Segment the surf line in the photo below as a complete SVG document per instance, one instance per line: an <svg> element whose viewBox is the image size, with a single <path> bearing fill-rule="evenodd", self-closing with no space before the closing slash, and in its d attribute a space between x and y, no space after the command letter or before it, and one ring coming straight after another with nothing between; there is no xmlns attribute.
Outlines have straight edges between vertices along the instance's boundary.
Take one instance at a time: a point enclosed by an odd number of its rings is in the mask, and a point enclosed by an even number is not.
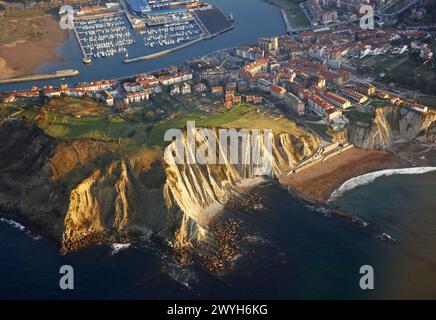
<svg viewBox="0 0 436 320"><path fill-rule="evenodd" d="M366 185L374 182L378 178L383 176L402 175L411 175L424 174L430 172L436 171L436 167L415 167L411 168L395 169L390 169L373 172L354 177L350 179L343 183L340 187L333 191L328 201L329 202L336 200L341 197L347 192L352 190L359 186Z"/></svg>

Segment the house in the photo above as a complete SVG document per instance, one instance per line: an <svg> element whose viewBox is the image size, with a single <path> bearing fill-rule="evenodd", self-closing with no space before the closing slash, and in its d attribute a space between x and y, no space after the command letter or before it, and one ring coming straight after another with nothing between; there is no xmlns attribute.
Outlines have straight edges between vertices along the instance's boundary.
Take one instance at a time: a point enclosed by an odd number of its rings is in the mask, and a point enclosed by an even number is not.
<svg viewBox="0 0 436 320"><path fill-rule="evenodd" d="M231 81L233 82L228 82L226 85L226 90L229 90L236 91L236 86L237 88L236 82L235 82Z"/></svg>
<svg viewBox="0 0 436 320"><path fill-rule="evenodd" d="M228 72L224 67L218 66L214 66L216 67L209 67L204 69L198 73L198 79L202 81L206 81L210 85L217 85L223 81L228 77Z"/></svg>
<svg viewBox="0 0 436 320"><path fill-rule="evenodd" d="M137 76L136 81L137 82L143 86L150 86L154 87L159 85L159 81L158 80L154 75L144 74L140 74L142 75Z"/></svg>
<svg viewBox="0 0 436 320"><path fill-rule="evenodd" d="M428 112L428 108L427 106L416 103L412 106L412 109L421 113L424 113Z"/></svg>
<svg viewBox="0 0 436 320"><path fill-rule="evenodd" d="M106 105L110 107L114 105L114 97L107 91L103 91L101 94L102 99L106 104Z"/></svg>
<svg viewBox="0 0 436 320"><path fill-rule="evenodd" d="M143 88L143 87L140 83L135 81L136 82L125 82L123 85L124 88L126 92L137 92L142 90Z"/></svg>
<svg viewBox="0 0 436 320"><path fill-rule="evenodd" d="M190 94L191 92L191 85L189 83L185 82L184 82L181 87L181 94L183 95Z"/></svg>
<svg viewBox="0 0 436 320"><path fill-rule="evenodd" d="M376 88L374 85L361 83L357 89L356 87L356 90L365 95L370 96L375 94L376 92Z"/></svg>
<svg viewBox="0 0 436 320"><path fill-rule="evenodd" d="M292 93L286 92L283 99L284 103L291 108L291 110L295 112L298 115L304 115L305 111L305 106L304 102L294 95Z"/></svg>
<svg viewBox="0 0 436 320"><path fill-rule="evenodd" d="M263 78L258 78L257 81L257 86L260 90L265 92L269 92L271 91L271 87L272 83L271 81Z"/></svg>
<svg viewBox="0 0 436 320"><path fill-rule="evenodd" d="M253 99L253 104L258 105L262 104L263 100L262 96L254 96Z"/></svg>
<svg viewBox="0 0 436 320"><path fill-rule="evenodd" d="M319 115L325 117L326 121L330 122L342 116L342 112L334 107L334 106L323 99L317 95L313 95L308 96L308 105L310 109Z"/></svg>
<svg viewBox="0 0 436 320"><path fill-rule="evenodd" d="M136 92L131 92L126 94L124 98L124 103L127 104L134 103L138 103L142 101L150 99L149 98L149 93L145 91L138 91Z"/></svg>
<svg viewBox="0 0 436 320"><path fill-rule="evenodd" d="M59 90L62 92L60 93L67 93L69 90L69 85L67 84L62 84L59 86Z"/></svg>
<svg viewBox="0 0 436 320"><path fill-rule="evenodd" d="M172 96L180 94L180 86L175 84L171 86L170 89L170 95Z"/></svg>
<svg viewBox="0 0 436 320"><path fill-rule="evenodd" d="M38 88L34 87L29 91L13 91L6 95L6 98L4 98L5 103L6 102L13 102L17 99L15 98L36 98L40 96L40 94Z"/></svg>
<svg viewBox="0 0 436 320"><path fill-rule="evenodd" d="M92 82L87 82L79 83L75 88L80 89L91 92L95 92L105 90L109 90L117 85L117 82L114 80L104 80L100 81Z"/></svg>
<svg viewBox="0 0 436 320"><path fill-rule="evenodd" d="M207 86L203 83L196 83L198 84L194 85L194 92L199 93L205 92L207 90Z"/></svg>
<svg viewBox="0 0 436 320"><path fill-rule="evenodd" d="M351 107L351 102L347 99L339 95L332 92L326 92L325 91L324 96L328 102L332 103L335 106L345 110L346 109L350 107Z"/></svg>
<svg viewBox="0 0 436 320"><path fill-rule="evenodd" d="M3 97L3 101L6 103L13 103L16 99L16 98L15 94L11 93L9 94L8 94Z"/></svg>
<svg viewBox="0 0 436 320"><path fill-rule="evenodd" d="M368 99L368 97L350 88L346 88L342 89L342 91L345 95L351 98L361 104L366 102Z"/></svg>
<svg viewBox="0 0 436 320"><path fill-rule="evenodd" d="M342 112L340 110L333 108L328 108L330 109L326 109L324 115L326 119L327 122L332 122L337 119L341 117L342 116Z"/></svg>
<svg viewBox="0 0 436 320"><path fill-rule="evenodd" d="M240 70L240 74L244 77L250 79L248 78L252 78L257 74L269 71L268 70L270 60L265 58L266 59L260 59L246 65Z"/></svg>
<svg viewBox="0 0 436 320"><path fill-rule="evenodd" d="M191 72L187 71L178 71L173 74L165 75L158 78L160 84L167 86L180 83L185 81L189 81L192 80L193 76Z"/></svg>
<svg viewBox="0 0 436 320"><path fill-rule="evenodd" d="M71 88L73 89L69 89L66 93L68 96L77 97L79 98L83 96L89 92L83 89L77 88Z"/></svg>
<svg viewBox="0 0 436 320"><path fill-rule="evenodd" d="M226 90L225 101L233 101L235 96L234 91L232 90Z"/></svg>
<svg viewBox="0 0 436 320"><path fill-rule="evenodd" d="M244 92L246 92L248 90L248 86L246 81L241 80L237 82L237 91L241 93Z"/></svg>
<svg viewBox="0 0 436 320"><path fill-rule="evenodd" d="M51 86L45 86L43 89L43 94L44 96L52 98L53 97L60 97L61 95L61 91L60 89L56 89Z"/></svg>
<svg viewBox="0 0 436 320"><path fill-rule="evenodd" d="M279 99L283 99L285 94L286 94L287 90L284 88L278 85L273 84L272 86L271 84L271 95Z"/></svg>
<svg viewBox="0 0 436 320"><path fill-rule="evenodd" d="M224 91L223 92L223 87L221 86L214 86L212 87L211 88L211 93L215 95L223 95Z"/></svg>
<svg viewBox="0 0 436 320"><path fill-rule="evenodd" d="M265 55L265 51L259 48L254 48L247 46L241 46L236 49L236 56L249 60L256 60L263 59Z"/></svg>

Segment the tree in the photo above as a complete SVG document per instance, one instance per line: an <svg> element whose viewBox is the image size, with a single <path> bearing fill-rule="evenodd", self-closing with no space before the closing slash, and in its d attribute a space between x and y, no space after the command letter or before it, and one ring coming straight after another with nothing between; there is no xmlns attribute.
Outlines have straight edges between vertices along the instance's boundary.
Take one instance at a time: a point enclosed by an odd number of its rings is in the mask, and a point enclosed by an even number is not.
<svg viewBox="0 0 436 320"><path fill-rule="evenodd" d="M149 110L149 111L144 112L144 117L146 120L153 121L156 119L156 115L154 111Z"/></svg>

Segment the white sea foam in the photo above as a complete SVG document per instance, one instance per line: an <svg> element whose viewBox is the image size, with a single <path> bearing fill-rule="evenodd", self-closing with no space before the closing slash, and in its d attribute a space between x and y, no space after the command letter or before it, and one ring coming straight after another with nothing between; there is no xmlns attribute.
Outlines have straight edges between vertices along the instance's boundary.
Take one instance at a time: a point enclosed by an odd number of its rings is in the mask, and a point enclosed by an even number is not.
<svg viewBox="0 0 436 320"><path fill-rule="evenodd" d="M40 240L43 238L39 235L36 235L31 232L32 231L26 230L27 229L23 225L11 219L1 218L0 217L0 222L3 222L21 231L25 231L26 235L27 235L36 241Z"/></svg>
<svg viewBox="0 0 436 320"><path fill-rule="evenodd" d="M383 170L370 173L355 177L349 180L344 183L337 189L332 193L328 202L334 201L342 196L346 192L352 190L357 187L363 185L369 184L374 182L378 177L396 175L411 175L422 174L430 172L436 171L436 167L413 167L415 168L393 169Z"/></svg>
<svg viewBox="0 0 436 320"><path fill-rule="evenodd" d="M111 245L112 249L112 250L111 254L114 255L125 249L129 248L131 244L129 243L115 243Z"/></svg>
<svg viewBox="0 0 436 320"><path fill-rule="evenodd" d="M0 218L0 222L3 222L8 224L12 226L17 229L21 230L21 231L25 230L25 227L19 223L15 221L10 219Z"/></svg>

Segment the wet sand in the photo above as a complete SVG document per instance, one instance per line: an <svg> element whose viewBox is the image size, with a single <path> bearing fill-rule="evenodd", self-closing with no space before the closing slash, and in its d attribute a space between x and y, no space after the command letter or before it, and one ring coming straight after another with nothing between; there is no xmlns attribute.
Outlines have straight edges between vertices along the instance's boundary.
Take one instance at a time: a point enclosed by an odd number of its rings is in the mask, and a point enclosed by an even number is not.
<svg viewBox="0 0 436 320"><path fill-rule="evenodd" d="M329 198L332 192L339 187L346 181L352 178L363 174L380 170L396 168L401 168L410 166L404 161L396 157L391 153L386 151L372 150L363 150L355 148L351 148L322 162L316 164L296 173L292 173L287 176L280 179L280 182L284 185L315 200L326 202Z"/></svg>
<svg viewBox="0 0 436 320"><path fill-rule="evenodd" d="M38 67L47 61L51 61L59 59L56 53L57 48L68 39L68 32L64 30L60 29L58 21L52 16L47 14L24 18L25 23L19 28L28 28L30 24L35 29L34 32L38 32L38 36L31 37L27 34L21 34L11 42L4 43L0 47L0 79L2 79L30 74Z"/></svg>

